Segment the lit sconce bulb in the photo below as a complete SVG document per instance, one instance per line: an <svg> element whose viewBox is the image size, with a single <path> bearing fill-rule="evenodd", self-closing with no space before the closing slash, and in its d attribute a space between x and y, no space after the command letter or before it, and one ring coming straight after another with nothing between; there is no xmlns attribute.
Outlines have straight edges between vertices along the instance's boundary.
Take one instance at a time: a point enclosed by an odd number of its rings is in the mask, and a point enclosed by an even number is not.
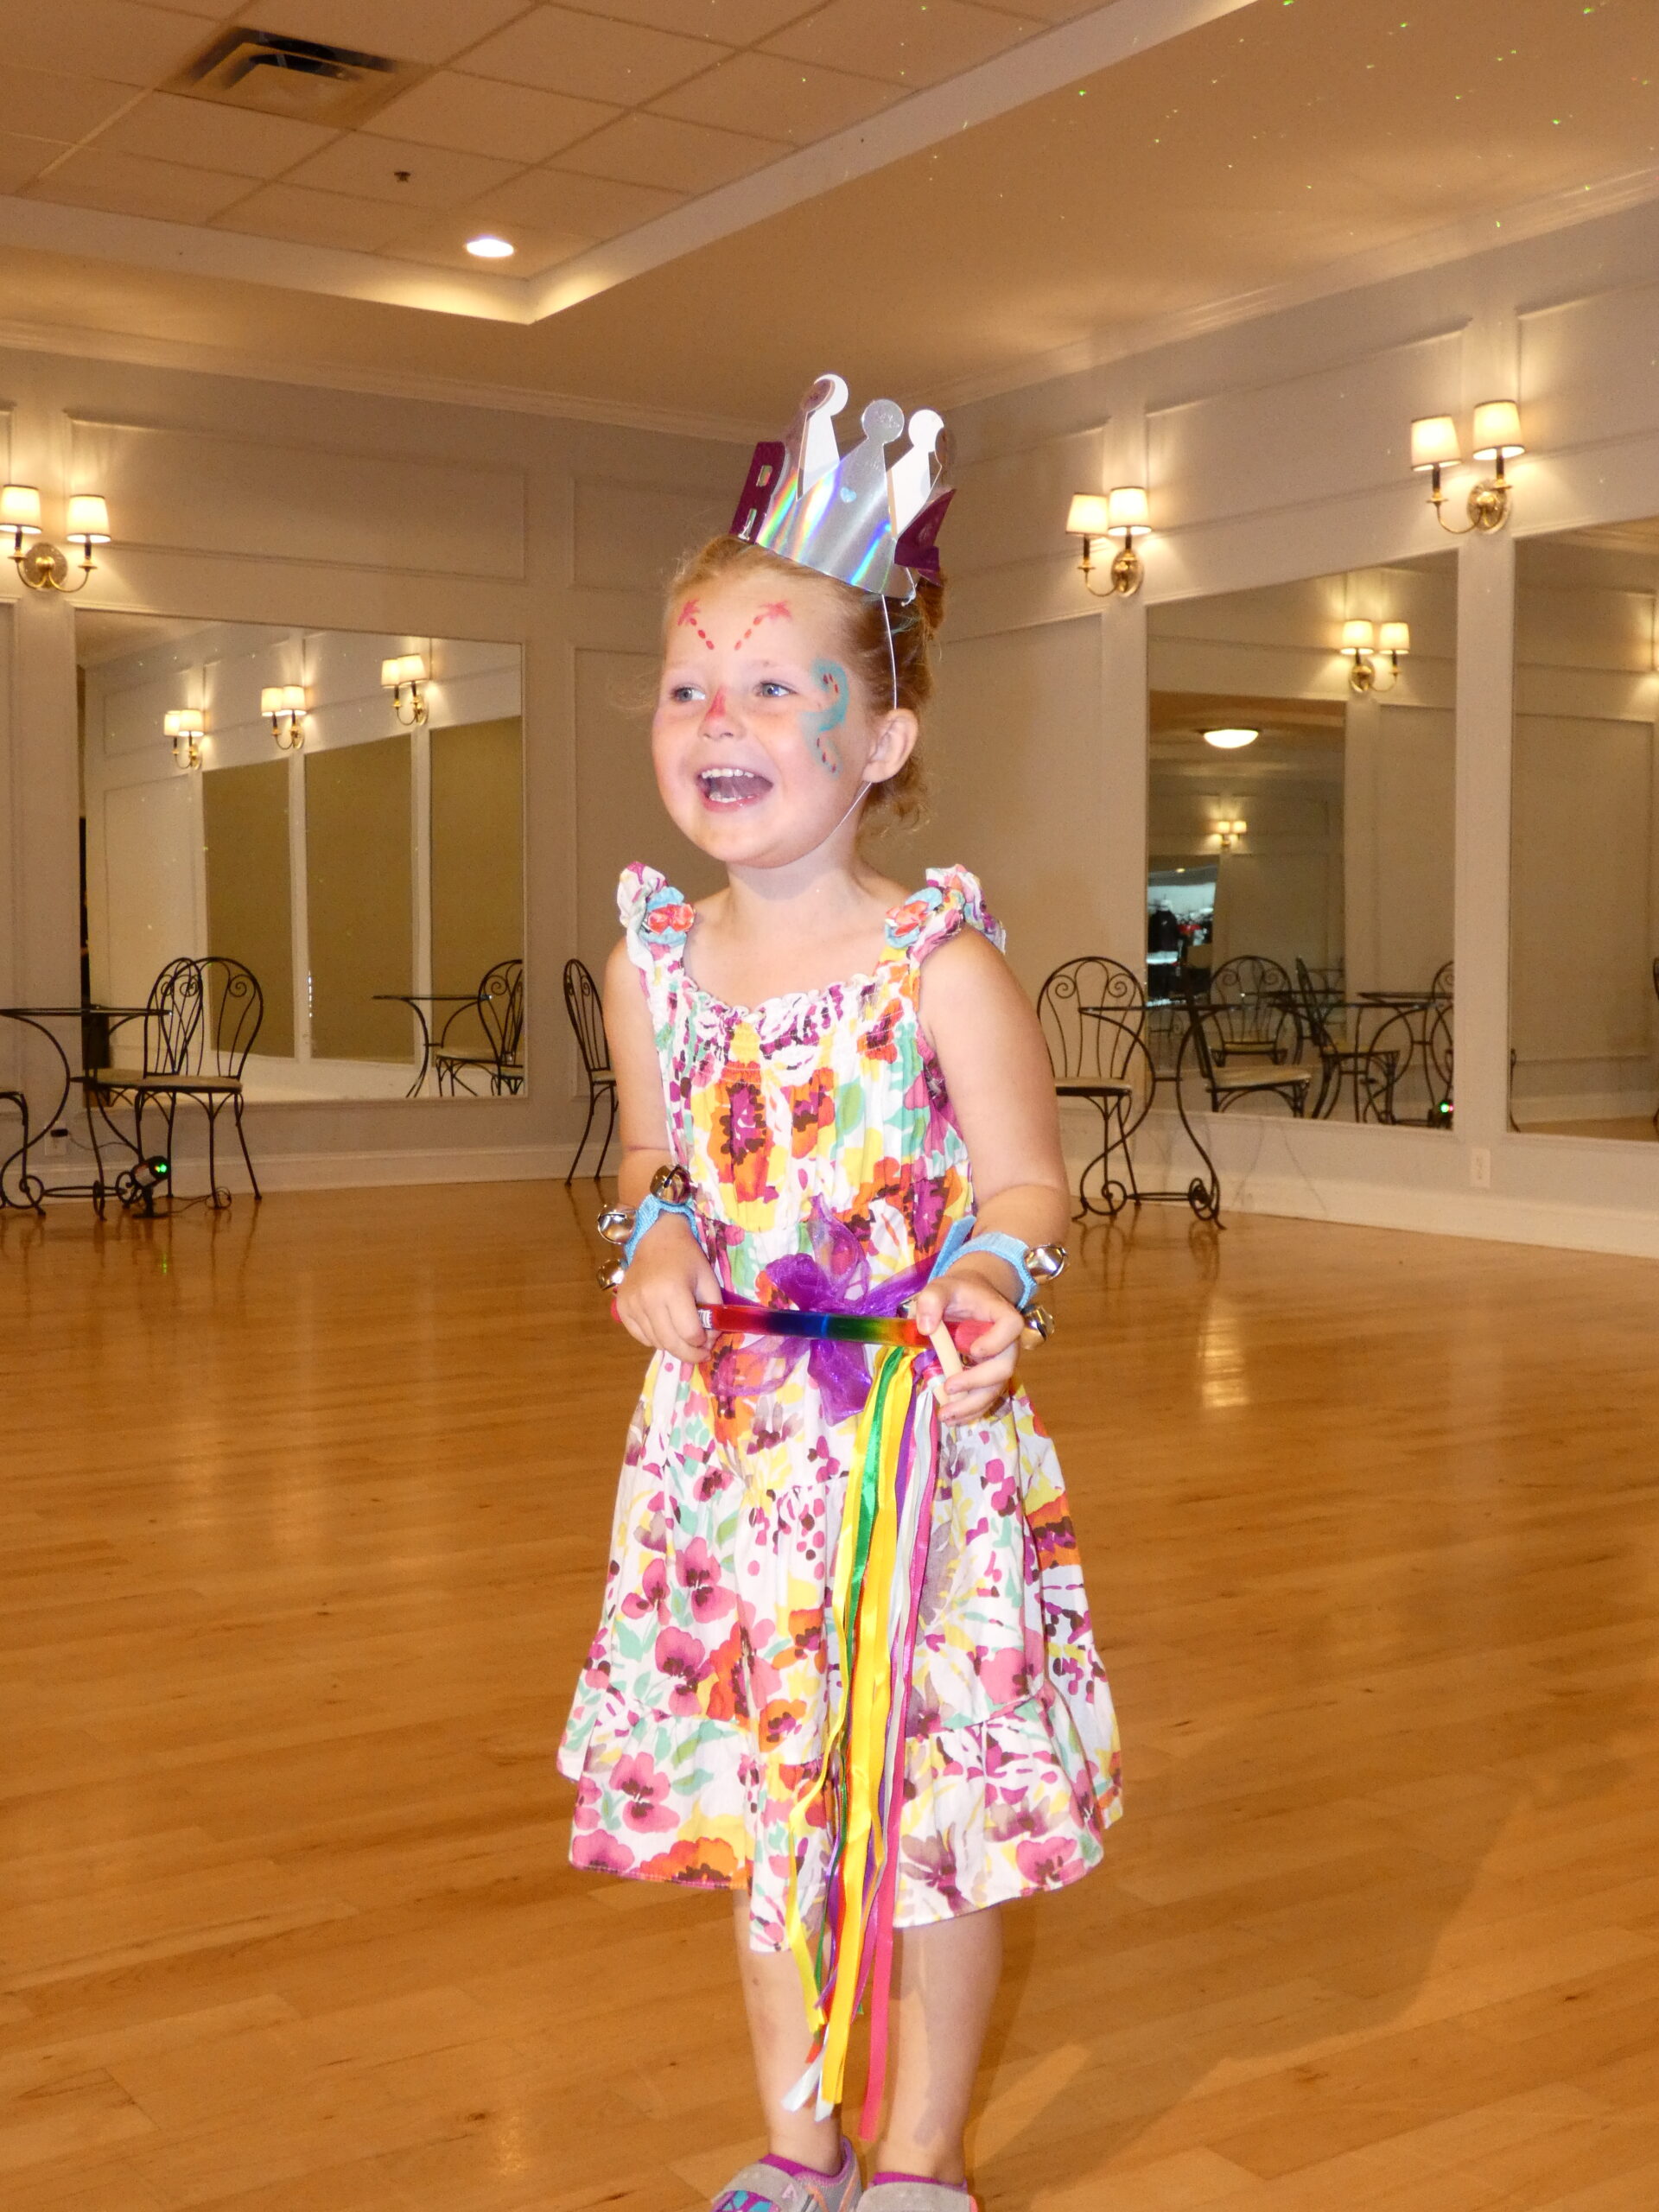
<svg viewBox="0 0 1659 2212"><path fill-rule="evenodd" d="M71 542L86 545L110 543L110 524L107 505L104 497L90 494L79 494L70 497L67 505L66 534Z"/></svg>
<svg viewBox="0 0 1659 2212"><path fill-rule="evenodd" d="M1382 622L1380 628L1369 620L1353 619L1344 621L1341 649L1351 660L1348 680L1351 689L1360 694L1391 690L1397 680L1400 658L1409 652L1409 625L1397 620ZM1386 673L1381 664L1386 661Z"/></svg>
<svg viewBox="0 0 1659 2212"><path fill-rule="evenodd" d="M188 709L166 711L164 715L164 733L171 741L175 762L181 770L198 769L201 764L201 750L205 729L205 717L200 709Z"/></svg>
<svg viewBox="0 0 1659 2212"><path fill-rule="evenodd" d="M13 532L14 552L22 550L26 541L40 535L41 529L41 504L39 490L32 486L9 485L0 490L0 526Z"/></svg>
<svg viewBox="0 0 1659 2212"><path fill-rule="evenodd" d="M1476 461L1501 461L1524 454L1526 448L1521 441L1518 407L1513 400L1499 400L1479 404L1473 411L1471 449Z"/></svg>
<svg viewBox="0 0 1659 2212"><path fill-rule="evenodd" d="M416 652L383 659L380 679L383 687L391 691L394 711L399 722L409 728L425 723L429 715L424 687L429 679L425 658Z"/></svg>
<svg viewBox="0 0 1659 2212"><path fill-rule="evenodd" d="M1142 486L1117 486L1103 495L1096 493L1073 495L1068 510L1067 532L1082 539L1081 570L1087 588L1095 596L1132 596L1140 588L1143 575L1142 563L1135 549L1136 540L1150 533L1148 494ZM1093 571L1092 544L1103 537L1119 546L1109 568L1109 591L1097 592L1090 581Z"/></svg>
<svg viewBox="0 0 1659 2212"><path fill-rule="evenodd" d="M101 495L86 493L72 495L67 504L66 539L80 549L77 580L69 582L69 565L62 551L42 538L41 501L37 487L11 484L0 488L0 533L11 532L10 552L23 584L35 590L73 593L83 588L96 566L92 547L111 542L111 526L106 502Z"/></svg>
<svg viewBox="0 0 1659 2212"><path fill-rule="evenodd" d="M270 719L273 738L279 749L290 752L298 750L304 743L303 722L307 711L306 692L302 684L265 686L261 690L261 713Z"/></svg>
<svg viewBox="0 0 1659 2212"><path fill-rule="evenodd" d="M1456 424L1450 416L1420 418L1411 423L1411 467L1431 474L1430 499L1441 527L1452 534L1494 531L1503 526L1509 515L1510 492L1505 463L1527 450L1522 440L1518 404L1513 399L1483 402L1472 410L1472 452L1475 461L1492 464L1491 477L1477 483L1468 496L1466 524L1448 524L1444 512L1443 470L1459 464L1460 448Z"/></svg>

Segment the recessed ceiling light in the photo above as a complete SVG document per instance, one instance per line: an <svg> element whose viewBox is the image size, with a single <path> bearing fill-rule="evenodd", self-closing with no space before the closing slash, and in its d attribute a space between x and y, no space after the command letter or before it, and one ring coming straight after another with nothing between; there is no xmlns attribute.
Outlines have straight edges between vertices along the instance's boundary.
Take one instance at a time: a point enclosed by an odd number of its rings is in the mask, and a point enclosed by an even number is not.
<svg viewBox="0 0 1659 2212"><path fill-rule="evenodd" d="M469 239L466 242L466 250L475 257L485 259L504 259L512 257L517 249L508 241L493 234L483 234Z"/></svg>
<svg viewBox="0 0 1659 2212"><path fill-rule="evenodd" d="M1227 728L1205 730L1203 734L1205 743L1220 749L1236 749L1255 742L1261 733L1255 728Z"/></svg>

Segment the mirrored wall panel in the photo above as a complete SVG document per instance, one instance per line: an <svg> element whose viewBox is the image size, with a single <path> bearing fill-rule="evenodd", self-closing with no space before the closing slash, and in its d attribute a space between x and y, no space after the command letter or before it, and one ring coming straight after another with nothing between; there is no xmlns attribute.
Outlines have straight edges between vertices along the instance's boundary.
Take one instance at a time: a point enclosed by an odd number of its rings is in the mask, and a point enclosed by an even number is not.
<svg viewBox="0 0 1659 2212"><path fill-rule="evenodd" d="M243 1074L248 1096L265 1101L516 1094L524 1089L523 747L519 648L508 645L218 623L76 608L85 828L86 997L103 1007L144 1007L171 963L203 960L210 1001L239 969L256 984L260 1020ZM123 1049L137 1050L137 1025L123 1032Z"/></svg>
<svg viewBox="0 0 1659 2212"><path fill-rule="evenodd" d="M1655 1142L1659 1088L1659 760L1655 726L1659 709L1659 518L1522 540L1518 544L1511 894L1511 1122L1522 1131Z"/></svg>
<svg viewBox="0 0 1659 2212"><path fill-rule="evenodd" d="M1419 560L1157 607L1149 612L1148 1029L1166 1069L1180 1052L1185 1079L1215 1110L1339 1116L1388 1125L1449 1126L1452 1109L1456 555L1450 550Z"/></svg>

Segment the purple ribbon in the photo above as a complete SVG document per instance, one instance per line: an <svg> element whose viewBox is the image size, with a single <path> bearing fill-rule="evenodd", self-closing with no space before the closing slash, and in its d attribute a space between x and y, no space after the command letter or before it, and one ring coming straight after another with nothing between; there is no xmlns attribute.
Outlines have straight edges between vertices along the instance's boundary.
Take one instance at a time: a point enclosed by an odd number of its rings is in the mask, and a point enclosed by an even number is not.
<svg viewBox="0 0 1659 2212"><path fill-rule="evenodd" d="M872 1288L868 1257L856 1236L842 1222L819 1214L810 1224L812 1250L774 1260L762 1273L760 1281L779 1300L800 1311L887 1318L894 1316L928 1280L933 1262L923 1260ZM861 1412L869 1392L870 1376L864 1346L844 1340L778 1340L777 1355L791 1365L804 1354L827 1417L840 1422Z"/></svg>

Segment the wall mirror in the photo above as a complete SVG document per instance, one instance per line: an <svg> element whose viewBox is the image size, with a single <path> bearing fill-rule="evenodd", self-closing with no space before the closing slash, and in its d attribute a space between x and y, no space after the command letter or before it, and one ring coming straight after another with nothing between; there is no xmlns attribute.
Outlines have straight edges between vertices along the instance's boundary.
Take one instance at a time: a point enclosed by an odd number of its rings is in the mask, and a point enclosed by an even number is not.
<svg viewBox="0 0 1659 2212"><path fill-rule="evenodd" d="M1510 1120L1522 1132L1654 1141L1659 1090L1659 753L1655 742L1659 705L1659 518L1521 540L1516 546L1516 657L1512 795Z"/></svg>
<svg viewBox="0 0 1659 2212"><path fill-rule="evenodd" d="M258 1028L243 1075L247 1097L267 1102L516 1094L524 1088L523 758L520 653L518 645L233 624L77 608L84 830L84 997L105 1006L144 1006L170 962L211 959L210 988L222 988L226 961L250 972L257 988Z"/></svg>
<svg viewBox="0 0 1659 2212"><path fill-rule="evenodd" d="M1391 1126L1450 1125L1452 1011L1456 554L1450 550L1411 561L1160 606L1149 611L1148 1033L1166 1069L1186 1041L1183 1076L1216 1110L1335 1116Z"/></svg>

